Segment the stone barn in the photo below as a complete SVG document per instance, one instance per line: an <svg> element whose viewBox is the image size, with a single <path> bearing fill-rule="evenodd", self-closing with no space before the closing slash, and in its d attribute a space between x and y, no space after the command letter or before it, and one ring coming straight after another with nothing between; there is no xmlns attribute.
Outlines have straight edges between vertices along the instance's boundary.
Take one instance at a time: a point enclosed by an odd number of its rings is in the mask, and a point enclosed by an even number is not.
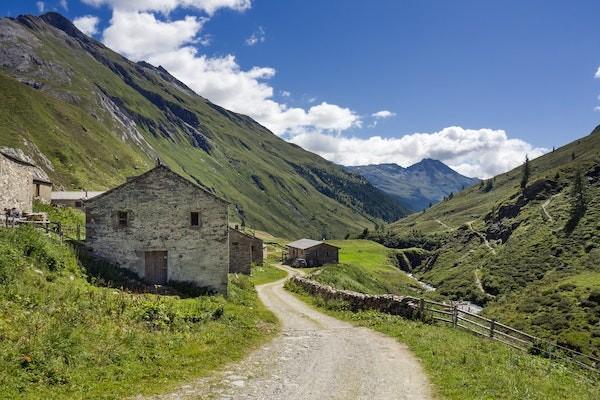
<svg viewBox="0 0 600 400"><path fill-rule="evenodd" d="M311 267L320 266L326 264L335 264L339 263L339 248L330 244L324 242L307 239L302 239L297 241L287 244L287 254L286 258L287 262L293 265L298 263L298 260L305 260L307 266Z"/></svg>
<svg viewBox="0 0 600 400"><path fill-rule="evenodd" d="M260 239L236 229L230 228L229 233L230 262L229 269L229 273L237 273L250 274L251 270L251 264L262 265L263 261L263 241Z"/></svg>
<svg viewBox="0 0 600 400"><path fill-rule="evenodd" d="M156 284L166 284L170 282L186 282L213 292L226 294L227 290L229 262L228 223L228 202L220 198L161 164L149 171L129 180L123 184L89 200L84 204L86 212L86 244L92 255L132 271L149 283Z"/></svg>
<svg viewBox="0 0 600 400"><path fill-rule="evenodd" d="M5 209L10 209L15 208L21 212L32 212L33 189L32 185L33 177L31 169L34 165L4 152L0 152L0 213L3 214Z"/></svg>

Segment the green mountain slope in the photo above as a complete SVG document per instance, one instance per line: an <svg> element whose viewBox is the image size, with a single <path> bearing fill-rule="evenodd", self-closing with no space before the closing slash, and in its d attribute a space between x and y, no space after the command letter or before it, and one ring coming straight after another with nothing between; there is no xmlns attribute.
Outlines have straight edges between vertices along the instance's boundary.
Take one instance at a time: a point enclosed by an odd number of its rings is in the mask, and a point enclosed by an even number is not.
<svg viewBox="0 0 600 400"><path fill-rule="evenodd" d="M384 192L396 198L403 204L414 210L418 211L428 208L430 204L438 202L447 196L479 182L479 179L466 177L453 170L440 161L431 159L423 159L422 161L406 168L400 166L396 164L383 164L347 167L348 170L365 177L372 184Z"/></svg>
<svg viewBox="0 0 600 400"><path fill-rule="evenodd" d="M21 148L46 170L57 186L95 190L106 189L122 182L130 175L138 174L151 167L159 158L174 169L234 203L232 219L284 236L339 237L382 220L392 221L406 214L406 210L361 177L348 173L340 167L279 138L249 117L228 111L197 95L162 68L129 61L77 30L68 20L55 12L40 17L28 16L0 19L0 145Z"/></svg>
<svg viewBox="0 0 600 400"><path fill-rule="evenodd" d="M600 354L600 135L597 128L592 134L531 161L531 177L525 190L521 190L522 167L496 177L492 180L470 188L422 213L413 215L392 224L390 237L383 235L378 239L393 243L401 239L417 242L422 239L419 234L435 236L442 244L434 256L415 267L413 272L422 279L438 287L439 291L452 297L472 300L487 305L484 311L488 315L538 335L548 336L573 349ZM572 212L574 178L578 170L582 173L587 202L586 212L576 224L570 223Z"/></svg>

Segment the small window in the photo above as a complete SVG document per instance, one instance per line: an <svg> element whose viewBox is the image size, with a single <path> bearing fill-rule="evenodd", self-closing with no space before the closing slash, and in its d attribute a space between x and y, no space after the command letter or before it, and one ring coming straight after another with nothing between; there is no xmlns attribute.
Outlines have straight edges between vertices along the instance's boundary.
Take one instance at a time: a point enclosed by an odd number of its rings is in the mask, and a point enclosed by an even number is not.
<svg viewBox="0 0 600 400"><path fill-rule="evenodd" d="M128 213L125 211L119 211L118 214L118 224L120 227L124 227L128 226Z"/></svg>
<svg viewBox="0 0 600 400"><path fill-rule="evenodd" d="M40 184L36 184L35 186L36 192L36 197L40 197Z"/></svg>
<svg viewBox="0 0 600 400"><path fill-rule="evenodd" d="M199 212L191 212L191 226L199 226Z"/></svg>
<svg viewBox="0 0 600 400"><path fill-rule="evenodd" d="M82 208L82 202L80 201L76 201L75 203L75 207L78 208Z"/></svg>

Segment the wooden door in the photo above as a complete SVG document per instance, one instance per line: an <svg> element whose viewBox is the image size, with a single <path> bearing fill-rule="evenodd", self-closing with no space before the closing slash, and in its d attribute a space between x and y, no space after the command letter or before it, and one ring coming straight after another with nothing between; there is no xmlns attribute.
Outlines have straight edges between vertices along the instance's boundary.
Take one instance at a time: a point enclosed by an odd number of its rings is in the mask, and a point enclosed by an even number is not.
<svg viewBox="0 0 600 400"><path fill-rule="evenodd" d="M168 279L168 251L149 251L145 253L145 280L153 284L166 284Z"/></svg>

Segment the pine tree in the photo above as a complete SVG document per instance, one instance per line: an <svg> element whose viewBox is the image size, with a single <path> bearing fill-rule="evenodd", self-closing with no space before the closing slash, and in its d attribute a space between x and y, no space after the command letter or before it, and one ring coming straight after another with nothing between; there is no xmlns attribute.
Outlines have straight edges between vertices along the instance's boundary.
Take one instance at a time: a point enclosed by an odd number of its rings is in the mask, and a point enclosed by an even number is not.
<svg viewBox="0 0 600 400"><path fill-rule="evenodd" d="M581 218L585 215L587 204L585 182L580 170L576 170L571 186L570 200L571 204L570 211L570 218L566 226L566 230L569 232L573 231Z"/></svg>
<svg viewBox="0 0 600 400"><path fill-rule="evenodd" d="M520 186L523 191L526 187L529 180L530 174L530 168L528 156L526 156L525 162L523 165L523 169L521 181Z"/></svg>

